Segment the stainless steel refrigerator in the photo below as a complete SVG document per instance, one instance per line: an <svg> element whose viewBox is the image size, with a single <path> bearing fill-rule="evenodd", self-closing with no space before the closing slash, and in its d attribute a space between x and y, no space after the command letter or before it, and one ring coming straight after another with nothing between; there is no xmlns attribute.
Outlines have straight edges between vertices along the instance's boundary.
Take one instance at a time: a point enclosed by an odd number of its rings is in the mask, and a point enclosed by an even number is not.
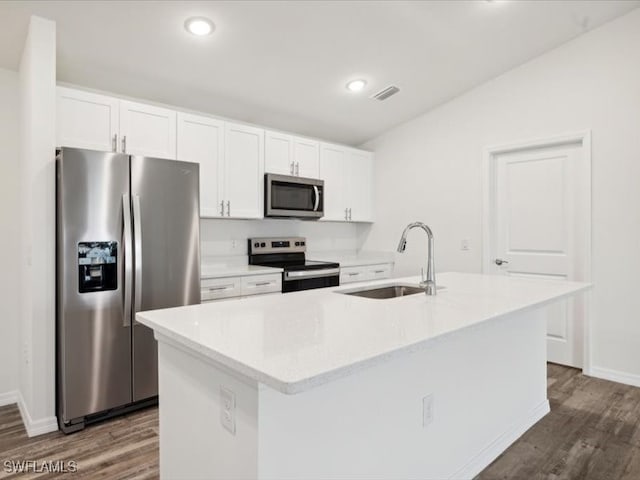
<svg viewBox="0 0 640 480"><path fill-rule="evenodd" d="M82 429L86 424L157 402L157 345L151 330L135 321L135 312L200 303L199 202L199 166L192 163L62 147L57 153L57 260L56 264L57 410L59 427L66 433Z"/></svg>

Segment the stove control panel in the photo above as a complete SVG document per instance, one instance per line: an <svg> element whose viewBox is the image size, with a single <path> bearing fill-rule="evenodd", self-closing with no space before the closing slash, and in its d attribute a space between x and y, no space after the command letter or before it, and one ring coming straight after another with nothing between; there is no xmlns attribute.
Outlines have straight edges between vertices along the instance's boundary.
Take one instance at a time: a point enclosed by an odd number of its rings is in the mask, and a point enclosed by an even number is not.
<svg viewBox="0 0 640 480"><path fill-rule="evenodd" d="M304 253L306 250L306 238L302 237L270 237L266 238L252 238L248 239L248 249L249 255L280 253Z"/></svg>

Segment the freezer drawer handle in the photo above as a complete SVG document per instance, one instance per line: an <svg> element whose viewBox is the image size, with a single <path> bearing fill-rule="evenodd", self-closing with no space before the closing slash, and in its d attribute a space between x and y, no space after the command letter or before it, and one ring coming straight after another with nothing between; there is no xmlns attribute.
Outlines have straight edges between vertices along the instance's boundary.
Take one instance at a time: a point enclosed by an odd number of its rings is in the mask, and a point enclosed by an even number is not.
<svg viewBox="0 0 640 480"><path fill-rule="evenodd" d="M124 266L124 274L123 289L124 293L123 312L123 327L130 327L132 314L131 306L132 298L132 255L133 251L132 246L131 221L131 213L130 196L126 194L122 195L123 219L123 244Z"/></svg>

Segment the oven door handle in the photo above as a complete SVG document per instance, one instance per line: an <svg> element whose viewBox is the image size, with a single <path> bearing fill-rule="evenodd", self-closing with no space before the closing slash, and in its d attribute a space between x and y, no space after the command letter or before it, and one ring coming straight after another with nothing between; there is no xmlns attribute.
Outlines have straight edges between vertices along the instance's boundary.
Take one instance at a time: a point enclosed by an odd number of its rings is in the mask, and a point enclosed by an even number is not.
<svg viewBox="0 0 640 480"><path fill-rule="evenodd" d="M284 272L284 281L292 281L296 280L326 277L339 275L341 269L337 268L333 268L329 269L315 270L298 271Z"/></svg>
<svg viewBox="0 0 640 480"><path fill-rule="evenodd" d="M320 194L319 191L318 186L314 185L313 188L315 196L315 200L314 207L313 211L318 211L320 198Z"/></svg>

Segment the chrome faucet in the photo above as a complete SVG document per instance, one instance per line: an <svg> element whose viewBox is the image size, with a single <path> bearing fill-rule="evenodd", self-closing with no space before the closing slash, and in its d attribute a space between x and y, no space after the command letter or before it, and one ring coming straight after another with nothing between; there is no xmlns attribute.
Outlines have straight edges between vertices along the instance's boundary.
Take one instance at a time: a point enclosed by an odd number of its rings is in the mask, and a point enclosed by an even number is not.
<svg viewBox="0 0 640 480"><path fill-rule="evenodd" d="M401 237L397 250L399 253L403 253L406 248L406 238L409 231L410 230L417 227L421 228L425 231L428 240L427 267L426 278L424 275L424 269L422 269L420 287L425 288L425 295L436 295L436 286L434 262L434 241L431 229L425 224L421 222L415 222L409 224L404 230Z"/></svg>

